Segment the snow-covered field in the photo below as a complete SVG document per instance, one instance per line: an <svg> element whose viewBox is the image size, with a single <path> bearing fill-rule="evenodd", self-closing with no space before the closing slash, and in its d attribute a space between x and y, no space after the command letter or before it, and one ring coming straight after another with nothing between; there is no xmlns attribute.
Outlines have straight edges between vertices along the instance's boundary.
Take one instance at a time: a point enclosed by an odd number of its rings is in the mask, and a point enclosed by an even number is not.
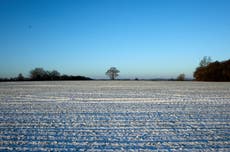
<svg viewBox="0 0 230 152"><path fill-rule="evenodd" d="M192 82L162 82L140 81L71 81L67 82L6 82L0 83L0 151L89 151L230 151L230 83Z"/></svg>

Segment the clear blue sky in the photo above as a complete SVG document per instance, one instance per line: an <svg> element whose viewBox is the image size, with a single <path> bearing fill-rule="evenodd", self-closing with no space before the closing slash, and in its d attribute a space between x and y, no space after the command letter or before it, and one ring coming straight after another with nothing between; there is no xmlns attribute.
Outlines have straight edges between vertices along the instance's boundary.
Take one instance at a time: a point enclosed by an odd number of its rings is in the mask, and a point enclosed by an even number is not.
<svg viewBox="0 0 230 152"><path fill-rule="evenodd" d="M36 67L42 67L47 70L57 69L61 74L83 75L95 78L105 78L105 71L112 66L116 67L121 71L120 78L156 78L160 77L169 78L175 77L181 73L185 73L187 77L191 77L200 60L204 56L210 56L214 60L225 60L230 59L230 0L61 0L0 0L0 77L13 77L22 72L24 76L28 76L30 70Z"/></svg>

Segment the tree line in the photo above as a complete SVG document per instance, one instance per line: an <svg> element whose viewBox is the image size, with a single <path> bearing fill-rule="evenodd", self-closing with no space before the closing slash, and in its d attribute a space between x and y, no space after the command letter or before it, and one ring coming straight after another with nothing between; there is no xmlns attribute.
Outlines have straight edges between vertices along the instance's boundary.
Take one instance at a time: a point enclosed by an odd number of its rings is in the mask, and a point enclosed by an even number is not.
<svg viewBox="0 0 230 152"><path fill-rule="evenodd" d="M42 68L36 68L32 70L31 70L28 78L25 77L20 73L17 77L13 78L0 78L0 81L46 81L57 80L55 81L62 80L92 80L91 78L83 76L79 76L67 75L66 74L62 75L56 70L49 71Z"/></svg>
<svg viewBox="0 0 230 152"><path fill-rule="evenodd" d="M200 62L200 64L196 69L193 75L196 81L230 81L230 59L225 61L219 62L220 61L211 62L211 58L209 57L204 57Z"/></svg>
<svg viewBox="0 0 230 152"><path fill-rule="evenodd" d="M230 81L230 59L226 61L219 62L219 61L212 62L211 58L205 56L200 62L199 66L198 66L193 74L194 80L199 81ZM92 80L91 78L83 76L63 75L62 75L56 70L49 71L45 70L42 68L36 68L32 70L31 69L29 78L26 78L20 73L17 77L8 79L9 78L0 78L0 81L39 81L50 80L48 81L57 80ZM105 75L107 75L111 80L115 80L119 75L120 71L115 67L112 67L106 71ZM176 79L169 79L172 80L182 81L186 80L185 78L185 74L181 73ZM134 79L138 81L138 78Z"/></svg>

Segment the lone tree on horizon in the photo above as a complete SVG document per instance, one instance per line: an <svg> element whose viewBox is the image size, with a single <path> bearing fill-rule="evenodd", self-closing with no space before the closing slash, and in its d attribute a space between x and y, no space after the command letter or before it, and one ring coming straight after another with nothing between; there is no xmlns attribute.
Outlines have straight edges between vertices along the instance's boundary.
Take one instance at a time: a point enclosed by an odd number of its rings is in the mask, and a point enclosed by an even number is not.
<svg viewBox="0 0 230 152"><path fill-rule="evenodd" d="M107 71L105 74L112 80L115 80L116 77L120 75L117 73L121 72L115 67L112 67L108 70Z"/></svg>

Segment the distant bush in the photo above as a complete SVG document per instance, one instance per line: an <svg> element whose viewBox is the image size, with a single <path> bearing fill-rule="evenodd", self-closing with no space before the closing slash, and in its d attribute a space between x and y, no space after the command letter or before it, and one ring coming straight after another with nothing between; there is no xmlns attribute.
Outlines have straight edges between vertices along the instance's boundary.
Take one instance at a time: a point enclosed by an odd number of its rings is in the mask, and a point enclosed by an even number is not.
<svg viewBox="0 0 230 152"><path fill-rule="evenodd" d="M0 78L0 82L6 81L10 81L9 80L8 78Z"/></svg>
<svg viewBox="0 0 230 152"><path fill-rule="evenodd" d="M177 81L184 81L185 79L185 74L181 74L177 77Z"/></svg>
<svg viewBox="0 0 230 152"><path fill-rule="evenodd" d="M20 73L17 78L16 80L20 81L24 81L24 76Z"/></svg>
<svg viewBox="0 0 230 152"><path fill-rule="evenodd" d="M93 80L91 78L83 76L75 76L69 75L71 76L66 75L62 75L60 78L60 80Z"/></svg>
<svg viewBox="0 0 230 152"><path fill-rule="evenodd" d="M230 81L230 60L226 60L228 61L219 62L219 61L212 62L203 66L199 66L194 73L194 76L195 80L200 81Z"/></svg>

